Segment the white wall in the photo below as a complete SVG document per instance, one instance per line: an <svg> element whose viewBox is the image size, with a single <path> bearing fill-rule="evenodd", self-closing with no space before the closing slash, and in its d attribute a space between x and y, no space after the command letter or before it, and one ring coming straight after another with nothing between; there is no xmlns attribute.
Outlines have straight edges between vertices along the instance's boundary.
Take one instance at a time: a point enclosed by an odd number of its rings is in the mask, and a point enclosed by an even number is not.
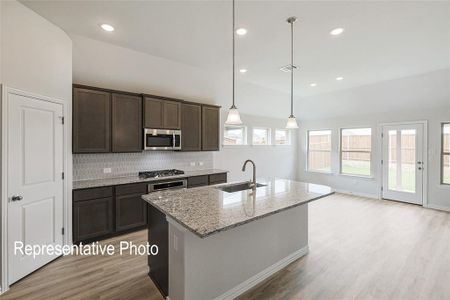
<svg viewBox="0 0 450 300"><path fill-rule="evenodd" d="M324 95L304 100L302 102L313 102L315 107L321 107L326 115L334 112L327 103L334 101L347 107L347 111L335 112L340 116L310 120L302 120L299 136L299 162L298 177L304 181L326 184L338 189L365 195L378 197L381 173L380 166L381 157L379 123L418 121L424 120L428 121L428 167L428 202L432 207L450 210L450 187L440 185L440 160L441 138L440 126L441 122L450 121L450 91L448 82L444 87L442 82L450 72L444 71L440 72L399 80L384 82L332 94ZM371 127L373 133L372 160L373 178L369 179L339 175L339 129L346 127ZM306 172L306 131L316 129L332 129L332 164L333 174L325 174ZM346 102L346 98L352 102L357 98L361 103L352 109ZM379 103L372 101L367 101L368 96L371 99L379 99L384 103L382 111L378 111ZM410 105L402 105L403 109L395 108L399 103L407 103L408 98L416 98ZM441 74L440 80L436 78L435 74ZM390 104L386 102L385 98L394 103ZM439 103L447 104L439 107ZM441 99L447 99L446 103Z"/></svg>
<svg viewBox="0 0 450 300"><path fill-rule="evenodd" d="M1 40L0 45L0 63L1 73L0 82L5 86L22 90L31 93L59 99L65 101L68 109L67 120L67 132L66 139L68 148L66 153L68 161L66 183L69 191L67 195L71 195L70 191L72 186L71 181L71 104L72 92L71 88L72 80L72 43L69 37L59 28L16 1L0 1Z"/></svg>
<svg viewBox="0 0 450 300"><path fill-rule="evenodd" d="M270 145L266 146L260 145L251 146L252 138L252 127L266 127L271 128L272 140L274 140L275 129L283 129L286 124L286 119L271 118L241 114L241 118L247 128L248 145L242 146L221 146L221 151L214 153L214 166L217 168L230 170L229 181L251 180L252 176L252 166L248 165L245 173L241 170L245 160L250 159L254 161L257 167L256 171L257 177L275 177L291 179L295 179L297 175L296 173L297 157L297 139L296 132L291 132L291 145ZM227 109L222 110L222 137L223 135L223 123L227 115Z"/></svg>
<svg viewBox="0 0 450 300"><path fill-rule="evenodd" d="M106 43L74 35L73 40L73 62L74 82L89 85L135 92L140 92L173 97L205 103L212 103L222 105L222 124L226 117L226 114L231 103L231 74L210 73L198 68ZM230 170L229 178L235 180L249 177L241 172L242 163L247 159L253 159L257 162L259 176L277 176L287 178L292 178L296 175L294 170L297 144L293 142L292 146L266 146L256 147L222 148L220 152L214 153L214 167ZM274 128L283 128L286 122L279 117L287 117L289 113L289 95L244 82L238 81L236 89L237 104L243 116L244 123L249 126L268 126ZM260 117L264 115L273 117Z"/></svg>

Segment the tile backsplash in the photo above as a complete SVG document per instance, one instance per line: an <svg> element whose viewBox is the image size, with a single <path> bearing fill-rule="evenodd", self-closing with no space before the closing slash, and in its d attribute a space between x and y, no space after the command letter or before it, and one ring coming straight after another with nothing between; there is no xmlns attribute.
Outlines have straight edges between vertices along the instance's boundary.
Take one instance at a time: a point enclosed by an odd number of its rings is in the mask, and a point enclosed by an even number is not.
<svg viewBox="0 0 450 300"><path fill-rule="evenodd" d="M136 175L141 171L146 171L168 169L180 169L185 171L205 169L213 168L213 152L177 152L150 151L139 153L120 153L98 154L73 154L73 181L84 180ZM104 169L111 168L111 173L104 173Z"/></svg>

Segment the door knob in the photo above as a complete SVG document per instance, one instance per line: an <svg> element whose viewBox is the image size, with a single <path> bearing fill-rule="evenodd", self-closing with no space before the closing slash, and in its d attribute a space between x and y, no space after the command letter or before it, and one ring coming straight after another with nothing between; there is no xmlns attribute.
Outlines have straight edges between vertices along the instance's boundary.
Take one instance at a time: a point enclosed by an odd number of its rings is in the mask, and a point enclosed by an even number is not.
<svg viewBox="0 0 450 300"><path fill-rule="evenodd" d="M12 201L20 201L24 198L22 196L18 195L13 195L11 198Z"/></svg>
<svg viewBox="0 0 450 300"><path fill-rule="evenodd" d="M418 170L422 170L422 167L418 167Z"/></svg>

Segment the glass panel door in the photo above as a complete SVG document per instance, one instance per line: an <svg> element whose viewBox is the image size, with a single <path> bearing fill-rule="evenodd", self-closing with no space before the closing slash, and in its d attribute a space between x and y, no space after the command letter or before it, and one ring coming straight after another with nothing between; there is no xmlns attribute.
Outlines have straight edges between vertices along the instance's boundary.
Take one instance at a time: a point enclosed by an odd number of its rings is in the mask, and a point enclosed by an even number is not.
<svg viewBox="0 0 450 300"><path fill-rule="evenodd" d="M422 160L423 146L422 142L423 124L413 124L411 125L393 125L385 126L383 130L383 198L408 202L413 203L422 204L422 199L423 181L422 174L425 166Z"/></svg>

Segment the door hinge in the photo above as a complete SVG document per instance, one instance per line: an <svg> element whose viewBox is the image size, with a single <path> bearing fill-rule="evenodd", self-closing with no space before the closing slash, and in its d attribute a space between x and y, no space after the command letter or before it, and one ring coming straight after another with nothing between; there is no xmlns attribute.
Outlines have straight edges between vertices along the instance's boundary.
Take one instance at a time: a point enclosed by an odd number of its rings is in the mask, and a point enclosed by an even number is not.
<svg viewBox="0 0 450 300"><path fill-rule="evenodd" d="M65 233L65 228L61 228L63 229L61 231L63 236Z"/></svg>
<svg viewBox="0 0 450 300"><path fill-rule="evenodd" d="M381 160L381 164L385 163L383 162L385 161Z"/></svg>
<svg viewBox="0 0 450 300"><path fill-rule="evenodd" d="M383 191L383 186L381 186L381 191Z"/></svg>
<svg viewBox="0 0 450 300"><path fill-rule="evenodd" d="M64 126L65 123L65 117L64 116L60 116L61 122Z"/></svg>
<svg viewBox="0 0 450 300"><path fill-rule="evenodd" d="M381 138L384 138L384 133L381 133Z"/></svg>
<svg viewBox="0 0 450 300"><path fill-rule="evenodd" d="M66 173L62 172L62 177L63 181L65 178L65 174Z"/></svg>

